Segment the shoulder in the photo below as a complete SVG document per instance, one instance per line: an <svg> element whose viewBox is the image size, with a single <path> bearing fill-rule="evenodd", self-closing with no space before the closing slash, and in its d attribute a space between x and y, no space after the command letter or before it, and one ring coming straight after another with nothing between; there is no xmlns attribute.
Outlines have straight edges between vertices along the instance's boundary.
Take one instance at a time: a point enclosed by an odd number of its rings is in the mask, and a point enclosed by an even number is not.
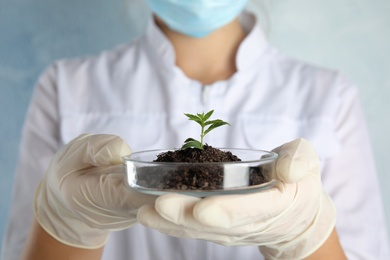
<svg viewBox="0 0 390 260"><path fill-rule="evenodd" d="M282 52L276 48L270 47L267 54L270 69L272 73L276 75L275 77L278 81L278 86L291 95L300 98L306 98L315 99L323 103L328 99L336 99L343 98L347 95L357 95L358 90L354 82L351 81L348 77L338 70L309 62L293 57Z"/></svg>
<svg viewBox="0 0 390 260"><path fill-rule="evenodd" d="M111 49L103 51L95 55L90 55L86 56L62 59L56 61L50 66L52 70L56 70L59 77L63 74L68 75L79 75L80 73L93 72L97 70L101 73L105 74L115 69L119 69L125 65L130 67L135 61L136 55L141 53L144 51L141 43L143 38L138 38L128 43L119 45Z"/></svg>
<svg viewBox="0 0 390 260"><path fill-rule="evenodd" d="M144 69L149 67L151 63L148 57L147 51L143 42L144 37L139 37L128 43L117 46L109 50L105 50L95 55L80 57L60 59L49 65L40 76L38 85L45 87L53 86L58 91L58 95L66 97L67 95L78 96L87 92L104 92L115 87L120 88L129 81L129 76L134 74L141 62Z"/></svg>
<svg viewBox="0 0 390 260"><path fill-rule="evenodd" d="M54 62L47 67L41 75L35 88L35 92L41 95L46 93L50 93L51 100L55 98L58 102L59 109L63 111L67 110L78 111L94 109L105 104L109 105L112 99L119 98L126 90L130 84L130 79L136 75L142 59L142 68L147 68L151 66L148 57L147 51L142 41L143 37L140 37L129 43L120 45L110 50L103 51L99 54L81 57L61 59Z"/></svg>

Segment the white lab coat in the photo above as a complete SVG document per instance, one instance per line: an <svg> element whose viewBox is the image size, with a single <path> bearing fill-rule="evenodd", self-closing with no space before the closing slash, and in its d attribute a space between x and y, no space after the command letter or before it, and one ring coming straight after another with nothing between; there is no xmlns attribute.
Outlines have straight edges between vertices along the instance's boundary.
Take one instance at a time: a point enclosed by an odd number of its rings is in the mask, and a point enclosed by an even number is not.
<svg viewBox="0 0 390 260"><path fill-rule="evenodd" d="M145 35L128 44L92 57L58 61L47 69L40 78L36 87L25 124L21 144L20 160L16 178L9 221L5 238L4 259L16 259L22 247L33 216L33 196L36 185L43 175L53 154L63 145L82 133L103 133L119 135L127 141L133 151L162 148L178 148L187 137L197 138L199 131L182 113L197 113L214 109L216 117L229 122L232 126L219 128L206 136L206 142L216 147L271 149L299 137L304 137L315 145L322 162L322 176L324 187L334 200L338 212L337 227L341 241L349 259L390 259L378 182L368 134L356 88L338 73L298 61L286 56L268 44L260 27L252 15L246 14L242 17L243 26L250 32L239 48L237 56L237 72L230 79L205 86L187 77L175 64L174 48L151 21ZM170 260L197 259L262 259L257 247L226 247L203 241L173 238L137 225L127 230L112 233L104 251L104 259L164 259Z"/></svg>

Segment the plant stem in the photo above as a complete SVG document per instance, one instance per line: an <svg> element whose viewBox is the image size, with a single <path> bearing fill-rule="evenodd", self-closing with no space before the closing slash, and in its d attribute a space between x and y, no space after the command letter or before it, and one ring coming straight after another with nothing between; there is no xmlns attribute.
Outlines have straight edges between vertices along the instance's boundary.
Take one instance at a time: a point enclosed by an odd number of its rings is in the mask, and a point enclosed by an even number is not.
<svg viewBox="0 0 390 260"><path fill-rule="evenodd" d="M201 140L200 141L201 145L201 149L203 149L203 145L204 133L204 125L202 125L201 128Z"/></svg>

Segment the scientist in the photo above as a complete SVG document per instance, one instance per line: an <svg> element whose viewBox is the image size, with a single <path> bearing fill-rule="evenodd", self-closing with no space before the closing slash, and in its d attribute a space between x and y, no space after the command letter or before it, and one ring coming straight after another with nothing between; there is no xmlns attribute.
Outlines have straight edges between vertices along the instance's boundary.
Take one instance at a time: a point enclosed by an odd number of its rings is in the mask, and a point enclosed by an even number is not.
<svg viewBox="0 0 390 260"><path fill-rule="evenodd" d="M369 139L356 88L337 72L317 67L291 58L269 45L255 16L245 10L247 0L148 0L153 16L144 35L127 44L93 57L61 60L48 67L38 81L25 123L21 144L20 161L14 187L13 199L5 241L4 259L135 259L390 259L379 188ZM182 114L212 110L231 125L206 138L206 142L218 147L258 148L277 151L279 158L272 174L282 182L279 186L263 192L243 195L215 196L201 199L175 194L156 196L141 194L125 186L121 157L133 151L180 146L187 137L196 135L196 131Z"/></svg>

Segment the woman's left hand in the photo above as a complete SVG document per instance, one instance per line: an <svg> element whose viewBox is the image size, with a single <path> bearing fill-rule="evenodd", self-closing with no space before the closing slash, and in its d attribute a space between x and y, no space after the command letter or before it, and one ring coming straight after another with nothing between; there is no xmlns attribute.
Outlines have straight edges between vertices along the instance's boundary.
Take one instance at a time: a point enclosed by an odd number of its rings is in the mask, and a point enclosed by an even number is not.
<svg viewBox="0 0 390 260"><path fill-rule="evenodd" d="M138 219L141 224L172 236L185 238L202 239L229 246L236 245L256 245L267 259L300 259L308 256L318 249L327 239L334 228L336 216L335 208L330 198L323 190L320 178L320 162L311 144L303 139L298 139L274 149L279 155L273 174L275 178L281 180L281 185L265 191L251 194L214 196L201 199L194 197L175 194L160 196L156 201L155 206L149 205L142 207L138 213Z"/></svg>
<svg viewBox="0 0 390 260"><path fill-rule="evenodd" d="M37 189L34 204L36 219L42 228L56 240L65 245L76 248L93 249L102 247L106 243L110 230L121 230L129 228L137 223L137 212L140 207L147 204L154 205L156 196L141 193L126 186L126 176L121 157L131 153L130 148L120 136L101 134L84 134L74 139L55 154L45 175Z"/></svg>

